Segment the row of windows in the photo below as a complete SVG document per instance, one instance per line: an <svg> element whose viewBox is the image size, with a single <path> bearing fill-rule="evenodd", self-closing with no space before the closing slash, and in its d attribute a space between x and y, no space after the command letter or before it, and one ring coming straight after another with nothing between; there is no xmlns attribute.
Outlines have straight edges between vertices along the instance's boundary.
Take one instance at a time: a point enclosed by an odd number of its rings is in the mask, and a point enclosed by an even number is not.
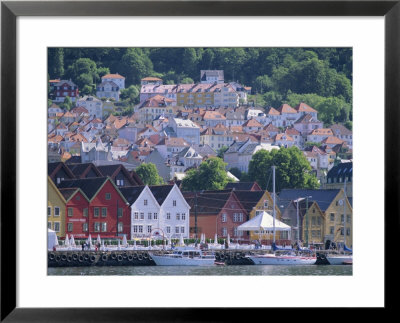
<svg viewBox="0 0 400 323"><path fill-rule="evenodd" d="M106 217L107 215L107 208L105 207L100 208L98 207L94 207L94 217L99 217L100 213L100 209L101 211L101 217ZM68 217L72 217L74 214L74 209L69 207L68 209L67 207L67 213ZM60 208L58 207L54 207L54 216L60 216ZM122 208L118 208L118 217L122 217L123 215L123 210ZM83 215L84 217L88 217L88 208L84 208L83 211ZM51 216L51 207L48 207L48 216Z"/></svg>
<svg viewBox="0 0 400 323"><path fill-rule="evenodd" d="M144 220L144 212L134 212L134 219L137 220ZM152 220L152 219L157 220L158 218L158 213L154 212L154 213L149 212L147 215L147 219ZM139 216L140 214L140 218Z"/></svg>
<svg viewBox="0 0 400 323"><path fill-rule="evenodd" d="M351 229L350 228L346 228L346 235L349 236L350 236ZM334 228L332 225L330 228L330 234L333 235L334 233ZM344 228L340 228L340 235L342 235L343 237L344 233Z"/></svg>
<svg viewBox="0 0 400 323"><path fill-rule="evenodd" d="M107 222L96 222L93 224L93 228L94 232L107 232ZM82 231L87 233L88 229L88 223L78 224L71 223L67 223L67 232L73 232L74 230L74 225L82 225ZM56 232L60 232L60 222L54 222L53 224L53 228L52 227L52 222L48 222L48 229L52 229ZM122 232L123 230L123 223L118 223L118 232Z"/></svg>
<svg viewBox="0 0 400 323"><path fill-rule="evenodd" d="M234 213L233 216L233 222L243 222L243 213ZM227 214L225 213L223 213L221 219L222 222L227 222Z"/></svg>
<svg viewBox="0 0 400 323"><path fill-rule="evenodd" d="M330 213L330 222L334 222L335 220L335 215L334 213ZM346 216L346 221L347 223L351 223L351 216L349 215ZM344 214L341 214L341 217L340 222L343 223L344 223Z"/></svg>
<svg viewBox="0 0 400 323"><path fill-rule="evenodd" d="M147 233L151 233L152 229L152 225L148 225L145 227L142 225L134 225L133 228L133 232L134 234L143 233L145 228L147 230ZM185 227L183 226L176 226L175 229L175 233L185 233ZM168 226L166 228L166 233L170 234L171 232L171 228L172 227Z"/></svg>

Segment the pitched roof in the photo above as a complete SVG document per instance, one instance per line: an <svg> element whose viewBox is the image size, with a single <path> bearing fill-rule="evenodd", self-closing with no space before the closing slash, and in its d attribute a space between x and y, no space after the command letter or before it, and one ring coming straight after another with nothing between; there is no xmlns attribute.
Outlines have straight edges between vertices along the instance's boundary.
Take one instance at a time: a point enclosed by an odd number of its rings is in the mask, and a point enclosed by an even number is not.
<svg viewBox="0 0 400 323"><path fill-rule="evenodd" d="M311 135L315 135L332 136L333 134L332 130L329 128L321 128L319 129L314 129L311 133Z"/></svg>
<svg viewBox="0 0 400 323"><path fill-rule="evenodd" d="M117 79L124 79L126 78L122 76L117 73L115 74L107 74L103 76L102 75L102 79L114 78Z"/></svg>
<svg viewBox="0 0 400 323"><path fill-rule="evenodd" d="M331 179L335 178L337 179L341 178L344 184L344 178L348 176L351 180L353 173L353 163L351 162L347 162L345 163L341 163L333 167L329 171L327 175L327 179Z"/></svg>
<svg viewBox="0 0 400 323"><path fill-rule="evenodd" d="M254 181L252 182L239 182L229 183L224 187L227 189L232 189L242 191L250 191L253 187L254 186L256 187L257 191L260 191L261 189L258 184L258 183Z"/></svg>
<svg viewBox="0 0 400 323"><path fill-rule="evenodd" d="M142 186L124 187L119 188L120 191L125 198L131 205L135 202L142 192L145 187L144 185L140 185Z"/></svg>
<svg viewBox="0 0 400 323"><path fill-rule="evenodd" d="M231 196L233 192L218 193L208 192L203 193L197 193L197 215L212 214L219 214L224 207ZM182 192L183 195L191 208L191 213L196 211L195 202L195 196L193 192Z"/></svg>
<svg viewBox="0 0 400 323"><path fill-rule="evenodd" d="M298 111L299 112L312 112L316 113L317 111L305 103L302 102L298 104L294 109Z"/></svg>
<svg viewBox="0 0 400 323"><path fill-rule="evenodd" d="M162 205L170 192L172 189L174 185L158 185L154 186L149 186L150 189L153 195L159 204L160 205Z"/></svg>
<svg viewBox="0 0 400 323"><path fill-rule="evenodd" d="M252 210L257 204L261 199L265 192L261 190L259 191L239 190L234 190L233 192L236 196L245 209L246 209L247 213L250 213Z"/></svg>
<svg viewBox="0 0 400 323"><path fill-rule="evenodd" d="M97 174L97 177L102 177L102 175L101 173L96 166L92 163L81 163L79 164L68 164L68 168L69 168L76 178L84 178L89 171L92 170Z"/></svg>
<svg viewBox="0 0 400 323"><path fill-rule="evenodd" d="M352 133L353 132L342 125L340 124L335 124L330 127L335 135L351 135Z"/></svg>
<svg viewBox="0 0 400 323"><path fill-rule="evenodd" d="M255 119L250 119L246 121L242 126L243 127L257 127L262 128L263 126L262 124Z"/></svg>
<svg viewBox="0 0 400 323"><path fill-rule="evenodd" d="M289 204L292 200L308 196L312 197L308 199L309 205L315 201L324 213L341 190L337 189L319 189L315 190L307 189L283 189L279 194L279 204L284 204L285 206Z"/></svg>
<svg viewBox="0 0 400 323"><path fill-rule="evenodd" d="M287 104L283 104L276 110L279 111L281 114L286 113L284 114L293 113L297 113L297 111L289 105Z"/></svg>
<svg viewBox="0 0 400 323"><path fill-rule="evenodd" d="M77 179L67 180L61 181L58 185L59 188L80 188L89 199L90 200L93 198L98 191L109 178L105 177L100 177L96 178L91 178Z"/></svg>
<svg viewBox="0 0 400 323"><path fill-rule="evenodd" d="M321 143L326 144L331 144L329 145L336 144L334 145L341 144L344 142L344 141L334 136L329 136L323 140L322 141Z"/></svg>

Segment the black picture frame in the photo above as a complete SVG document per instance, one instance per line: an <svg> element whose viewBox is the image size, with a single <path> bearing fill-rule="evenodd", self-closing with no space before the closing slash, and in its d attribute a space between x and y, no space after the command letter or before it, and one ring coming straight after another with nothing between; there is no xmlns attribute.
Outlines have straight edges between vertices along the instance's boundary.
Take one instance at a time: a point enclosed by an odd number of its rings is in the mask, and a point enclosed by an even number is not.
<svg viewBox="0 0 400 323"><path fill-rule="evenodd" d="M201 308L88 308L17 308L16 274L17 270L16 253L16 244L10 245L9 241L16 241L16 167L17 163L16 146L16 54L16 19L20 16L384 16L385 20L385 197L385 247L398 232L399 170L399 130L398 126L400 106L399 94L400 86L400 1L365 1L270 1L266 0L252 1L194 1L104 1L100 2L84 1L79 2L41 1L2 1L1 6L1 232L0 240L1 248L1 322L131 322L144 322L148 321L161 322L219 321L236 320L235 316L244 309L217 308L212 310ZM388 254L385 248L385 309L390 309L393 304L389 301L390 287L397 284L387 285L389 272ZM257 316L257 311L252 313L253 320Z"/></svg>

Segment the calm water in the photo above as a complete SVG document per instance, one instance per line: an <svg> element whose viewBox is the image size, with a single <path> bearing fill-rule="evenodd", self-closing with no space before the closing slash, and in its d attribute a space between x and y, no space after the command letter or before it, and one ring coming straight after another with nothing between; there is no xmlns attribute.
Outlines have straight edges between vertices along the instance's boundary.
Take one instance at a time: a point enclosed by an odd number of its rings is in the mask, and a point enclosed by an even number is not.
<svg viewBox="0 0 400 323"><path fill-rule="evenodd" d="M87 267L68 267L48 268L48 275L116 275L120 276L129 275L175 275L189 275L193 276L206 275L214 276L223 275L227 276L238 275L289 275L307 276L311 275L322 276L333 276L352 275L352 265L337 265L339 266L323 265L291 266L253 265L243 266L223 266L201 267L179 266L131 266Z"/></svg>

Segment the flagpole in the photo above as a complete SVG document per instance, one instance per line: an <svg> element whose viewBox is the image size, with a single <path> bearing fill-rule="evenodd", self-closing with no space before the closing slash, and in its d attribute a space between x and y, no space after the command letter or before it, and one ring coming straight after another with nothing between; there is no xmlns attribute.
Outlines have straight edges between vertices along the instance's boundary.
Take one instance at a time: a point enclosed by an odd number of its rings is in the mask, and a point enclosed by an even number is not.
<svg viewBox="0 0 400 323"><path fill-rule="evenodd" d="M275 228L276 208L276 203L275 198L276 200L275 187L275 166L272 166L273 174L273 243L275 244L276 237Z"/></svg>

